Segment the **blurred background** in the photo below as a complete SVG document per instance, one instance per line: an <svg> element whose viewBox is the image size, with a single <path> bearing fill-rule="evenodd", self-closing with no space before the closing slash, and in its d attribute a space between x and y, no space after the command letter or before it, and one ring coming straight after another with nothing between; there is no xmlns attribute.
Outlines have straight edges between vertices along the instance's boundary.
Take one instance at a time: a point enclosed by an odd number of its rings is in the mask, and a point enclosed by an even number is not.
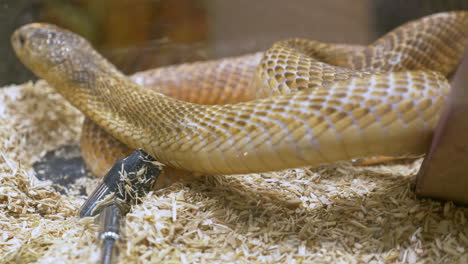
<svg viewBox="0 0 468 264"><path fill-rule="evenodd" d="M238 55L266 49L275 41L293 37L300 37L329 42L336 42L356 44L367 44L393 28L409 20L440 11L468 9L468 0L290 0L157 0L0 0L0 53L2 57L0 67L0 86L34 79L33 75L17 60L10 46L9 39L12 32L21 25L33 22L50 22L69 29L87 38L102 53L127 74L155 67L184 62Z"/></svg>

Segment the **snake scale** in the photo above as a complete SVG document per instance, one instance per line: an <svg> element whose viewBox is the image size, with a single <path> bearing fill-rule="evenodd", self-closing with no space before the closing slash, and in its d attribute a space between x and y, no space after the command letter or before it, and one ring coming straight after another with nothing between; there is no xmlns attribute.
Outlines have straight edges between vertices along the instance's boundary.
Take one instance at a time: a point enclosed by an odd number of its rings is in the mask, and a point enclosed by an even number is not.
<svg viewBox="0 0 468 264"><path fill-rule="evenodd" d="M111 151L112 156L137 148L142 148L169 167L203 174L235 174L272 171L324 164L354 158L378 155L399 156L423 154L427 151L436 122L450 89L448 79L456 70L468 39L468 12L459 11L432 15L403 25L367 46L353 46L330 44L310 40L294 39L277 42L267 51L244 56L161 68L127 77L94 50L90 44L80 36L52 25L35 23L23 26L12 35L12 44L20 60L38 76L44 79L88 118L84 126L83 149L86 159L96 174L102 174L103 155L92 153L98 151Z"/></svg>

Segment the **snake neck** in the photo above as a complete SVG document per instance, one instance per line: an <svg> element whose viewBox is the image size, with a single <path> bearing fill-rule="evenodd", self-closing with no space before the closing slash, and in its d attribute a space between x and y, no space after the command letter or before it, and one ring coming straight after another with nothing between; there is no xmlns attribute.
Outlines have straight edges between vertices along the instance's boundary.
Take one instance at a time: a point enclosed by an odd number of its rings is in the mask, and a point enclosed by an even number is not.
<svg viewBox="0 0 468 264"><path fill-rule="evenodd" d="M140 134L144 133L143 119L155 108L163 107L159 105L171 100L170 104L176 105L178 100L173 99L148 89L142 87L132 82L105 59L94 51L88 51L70 58L63 63L52 68L46 73L42 77L50 84L68 101L86 116L112 135L116 136L120 140L130 147L142 147L132 138L125 137L123 131L131 129L136 134ZM132 116L128 113L136 113Z"/></svg>

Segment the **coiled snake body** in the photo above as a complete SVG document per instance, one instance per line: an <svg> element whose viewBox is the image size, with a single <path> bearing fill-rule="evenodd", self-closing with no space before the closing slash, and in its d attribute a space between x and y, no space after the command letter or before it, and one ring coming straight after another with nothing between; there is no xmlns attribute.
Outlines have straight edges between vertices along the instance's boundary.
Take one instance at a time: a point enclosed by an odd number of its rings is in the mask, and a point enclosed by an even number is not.
<svg viewBox="0 0 468 264"><path fill-rule="evenodd" d="M89 43L77 35L50 25L31 24L18 29L12 37L13 46L20 59L35 73L46 80L60 93L88 117L83 130L91 133L83 138L85 151L90 162L99 158L91 150L100 148L95 136L101 141L103 134L110 134L116 139L106 138L118 153L122 153L120 144L132 148L142 148L170 167L208 174L233 174L270 171L322 164L365 156L380 155L396 156L422 154L428 149L433 129L450 88L446 78L455 71L468 40L468 12L451 12L434 15L403 25L366 47L327 44L314 41L296 39L278 42L265 52L235 58L163 68L137 74L129 79L91 48Z"/></svg>

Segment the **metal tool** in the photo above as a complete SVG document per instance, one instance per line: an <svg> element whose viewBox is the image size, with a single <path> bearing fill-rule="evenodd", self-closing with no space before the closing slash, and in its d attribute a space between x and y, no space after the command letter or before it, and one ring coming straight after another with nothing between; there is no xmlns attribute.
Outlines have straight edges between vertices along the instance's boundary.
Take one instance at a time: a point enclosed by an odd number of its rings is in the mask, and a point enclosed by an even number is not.
<svg viewBox="0 0 468 264"><path fill-rule="evenodd" d="M468 128L468 46L465 50L465 55L453 79L452 88L445 108L435 132L431 147L422 165L417 177L416 189L416 193L421 196L429 197L458 202L468 204Z"/></svg>
<svg viewBox="0 0 468 264"><path fill-rule="evenodd" d="M120 221L129 210L131 205L139 201L145 194L151 190L163 168L162 164L158 162L151 156L142 150L138 149L126 158L117 160L113 167L108 172L99 185L80 208L79 213L79 217L99 216L100 222L100 227L99 238L102 242L101 263L106 264L112 263L112 259L116 255L115 244L120 238Z"/></svg>
<svg viewBox="0 0 468 264"><path fill-rule="evenodd" d="M115 249L115 244L120 238L120 220L122 219L123 215L120 209L114 205L104 207L100 214L100 230L99 237L102 242L101 255L101 263L105 264L112 263L112 260L116 254Z"/></svg>

